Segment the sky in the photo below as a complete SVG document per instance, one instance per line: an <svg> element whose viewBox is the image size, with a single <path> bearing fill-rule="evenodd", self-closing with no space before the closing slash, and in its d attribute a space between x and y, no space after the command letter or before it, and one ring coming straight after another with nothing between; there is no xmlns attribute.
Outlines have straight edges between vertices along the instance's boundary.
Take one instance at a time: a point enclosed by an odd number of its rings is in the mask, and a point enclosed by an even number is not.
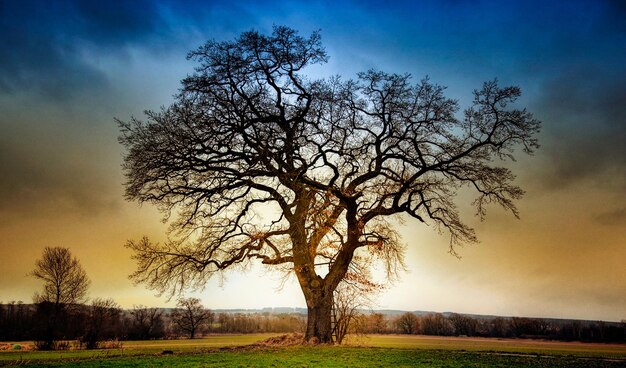
<svg viewBox="0 0 626 368"><path fill-rule="evenodd" d="M311 77L341 76L353 79L358 72L373 68L394 73L411 73L417 81L428 74L432 82L447 86L447 94L467 107L472 90L497 77L501 85L519 85L523 94L519 102L543 122L539 150L532 156L518 155L518 161L508 164L526 194L518 203L520 220L495 207L489 209L484 223L474 217L467 199L459 198L465 221L475 227L480 242L457 249L460 259L448 253L448 238L432 228L411 220L397 226L407 248L407 269L399 279L376 297L374 308L519 316L570 318L618 321L626 318L626 36L626 4L622 1L340 1L229 1L56 1L0 1L0 108L0 301L29 301L43 285L28 274L46 246L69 247L92 280L89 296L112 298L121 305L171 306L176 303L128 280L135 267L124 242L144 236L164 241L167 227L154 207L125 201L123 197L122 148L117 141L119 131L114 119L142 118L143 111L169 105L180 86L180 80L193 71L194 64L185 55L208 40L232 40L241 33L252 29L268 34L275 24L295 28L304 36L321 29L322 41L330 58L328 64L310 69ZM210 308L305 307L304 299L293 277L283 283L280 274L254 264L244 271L233 271L209 281L203 291L189 292Z"/></svg>

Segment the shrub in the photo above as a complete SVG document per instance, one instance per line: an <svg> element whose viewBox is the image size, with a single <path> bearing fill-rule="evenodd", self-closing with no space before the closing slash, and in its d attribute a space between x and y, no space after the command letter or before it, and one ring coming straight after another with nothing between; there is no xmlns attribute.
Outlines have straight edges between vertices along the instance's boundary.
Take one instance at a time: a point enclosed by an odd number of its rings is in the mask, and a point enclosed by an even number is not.
<svg viewBox="0 0 626 368"><path fill-rule="evenodd" d="M35 340L34 345L35 350L69 350L70 346L70 342L68 341L51 341L53 342L45 341L36 341Z"/></svg>
<svg viewBox="0 0 626 368"><path fill-rule="evenodd" d="M123 343L121 341L117 340L107 340L109 341L104 341L99 343L99 347L103 349L120 349L123 347Z"/></svg>

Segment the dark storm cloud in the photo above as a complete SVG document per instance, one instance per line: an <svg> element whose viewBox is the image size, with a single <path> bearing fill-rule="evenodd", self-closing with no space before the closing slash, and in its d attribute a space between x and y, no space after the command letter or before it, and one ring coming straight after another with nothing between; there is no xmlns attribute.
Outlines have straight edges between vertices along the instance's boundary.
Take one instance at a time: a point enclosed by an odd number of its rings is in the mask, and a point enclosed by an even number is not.
<svg viewBox="0 0 626 368"><path fill-rule="evenodd" d="M143 70L135 66L143 61L133 59L137 54L157 61L174 54L184 63L187 50L199 45L194 37L205 38L195 33L212 16L228 16L234 23L252 19L252 14L234 5L219 7L209 2L180 4L175 1L130 0L126 1L92 1L76 0L42 1L27 0L23 1L0 1L0 83L0 172L0 224L34 216L49 216L57 212L82 214L113 210L122 202L120 177L110 174L119 168L118 156L111 154L118 145L113 135L107 140L101 133L114 129L113 114L123 106L133 106L134 97L114 92L133 88L124 85L128 79L120 78L118 68L134 68L141 74L154 75L153 64L148 63Z"/></svg>
<svg viewBox="0 0 626 368"><path fill-rule="evenodd" d="M22 139L18 141L5 136L0 139L0 211L0 228L13 220L43 218L50 216L84 215L95 216L105 212L115 211L122 200L121 195L112 189L117 186L117 181L104 173L92 170L94 152L76 147L68 151L59 149L45 144L37 143L37 139Z"/></svg>
<svg viewBox="0 0 626 368"><path fill-rule="evenodd" d="M564 3L542 3L526 2L503 13L518 27L518 34L512 36L511 45L503 44L502 48L510 48L506 54L517 60L506 64L513 70L518 69L513 78L531 91L529 108L543 123L543 132L540 142L543 148L537 153L542 164L531 174L539 180L542 185L552 190L576 186L582 181L592 180L595 187L615 192L626 190L626 125L626 24L623 20L626 15L626 7L622 1L573 1ZM520 15L511 14L512 9Z"/></svg>
<svg viewBox="0 0 626 368"><path fill-rule="evenodd" d="M109 111L115 103L116 96L110 92L107 77L100 67L107 63L102 57L123 59L131 47L149 49L163 46L156 39L168 32L166 21L160 15L156 2L142 1L28 1L0 1L0 80L0 173L0 226L13 221L51 216L82 215L114 211L121 201L119 179L111 175L110 160L97 156L99 164L94 166L94 157L111 150L96 146L103 139L93 133L107 130L85 127L109 124L113 126L112 117L100 117L101 111ZM84 127L78 128L77 121L85 122ZM165 37L163 43L173 41Z"/></svg>
<svg viewBox="0 0 626 368"><path fill-rule="evenodd" d="M126 46L148 41L156 32L162 32L166 27L154 2L144 1L76 1L4 1L0 3L0 41L3 46L0 50L0 91L6 93L33 89L48 97L56 99L67 97L87 88L101 88L106 85L106 77L86 59L85 50L89 48L105 53L117 52Z"/></svg>
<svg viewBox="0 0 626 368"><path fill-rule="evenodd" d="M584 179L597 179L603 187L624 190L626 186L626 124L626 73L620 73L589 67L566 72L554 79L547 82L539 99L539 114L543 117L546 136L543 149L549 160L544 177L548 186L554 188L565 187Z"/></svg>
<svg viewBox="0 0 626 368"><path fill-rule="evenodd" d="M594 219L599 223L603 225L626 225L626 207L618 209L602 213L596 215Z"/></svg>
<svg viewBox="0 0 626 368"><path fill-rule="evenodd" d="M605 3L607 4L606 11L609 21L608 23L612 30L616 32L626 32L626 22L623 21L626 17L626 2L622 0L609 0Z"/></svg>
<svg viewBox="0 0 626 368"><path fill-rule="evenodd" d="M117 1L113 2L103 1L85 1L77 0L73 4L79 19L79 25L85 38L99 45L114 47L146 40L161 32L165 24L154 1L140 0Z"/></svg>

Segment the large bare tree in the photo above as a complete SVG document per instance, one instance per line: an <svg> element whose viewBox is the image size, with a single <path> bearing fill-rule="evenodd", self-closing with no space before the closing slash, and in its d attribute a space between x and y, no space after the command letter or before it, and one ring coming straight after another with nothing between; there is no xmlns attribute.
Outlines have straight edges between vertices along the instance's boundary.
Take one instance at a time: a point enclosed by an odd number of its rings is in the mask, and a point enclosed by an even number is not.
<svg viewBox="0 0 626 368"><path fill-rule="evenodd" d="M460 115L457 101L444 97L444 88L424 79L414 84L409 76L372 70L359 74L355 81L337 77L315 81L302 74L307 66L328 61L317 31L306 39L290 28L276 27L270 36L250 30L231 42L210 41L188 55L199 63L195 73L183 80L181 90L172 105L159 111L148 111L146 120L120 121L120 142L127 148L124 160L126 198L156 204L171 221L170 240L161 245L146 238L127 242L139 266L132 278L162 292L175 293L189 286L201 286L212 274L257 258L264 265L278 266L295 273L309 308L305 339L331 342L331 311L333 291L344 278L365 278L367 266L380 259L391 274L401 262L403 249L388 219L393 215L433 224L449 233L451 251L458 243L475 241L474 230L461 221L454 199L459 189L468 188L476 193L474 204L482 219L487 203L497 203L517 215L514 203L524 192L513 184L513 173L497 164L512 156L513 148L519 146L529 154L538 146L534 136L540 125L527 110L510 107L520 94L519 87L500 88L494 80L475 92L472 104Z"/></svg>

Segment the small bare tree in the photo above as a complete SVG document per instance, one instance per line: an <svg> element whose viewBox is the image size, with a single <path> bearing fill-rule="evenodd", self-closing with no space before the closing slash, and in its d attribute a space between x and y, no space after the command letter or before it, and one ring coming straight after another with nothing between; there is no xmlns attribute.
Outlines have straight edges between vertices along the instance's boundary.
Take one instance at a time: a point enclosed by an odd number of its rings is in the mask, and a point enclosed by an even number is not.
<svg viewBox="0 0 626 368"><path fill-rule="evenodd" d="M86 308L85 333L80 339L87 349L95 349L100 347L102 341L108 338L112 338L115 334L115 328L118 327L121 310L116 302L112 299L107 299L95 298Z"/></svg>
<svg viewBox="0 0 626 368"><path fill-rule="evenodd" d="M334 329L335 343L340 345L346 336L352 329L353 325L357 318L361 315L360 310L371 307L373 303L371 298L374 294L379 292L384 289L384 286L371 281L368 273L366 278L359 272L349 272L343 281L339 284L334 293L333 304L333 308L335 323ZM353 262L351 266L353 269L358 266L363 266L364 260L362 257L357 257Z"/></svg>
<svg viewBox="0 0 626 368"><path fill-rule="evenodd" d="M78 259L72 256L69 248L55 247L46 247L43 252L42 258L36 261L35 268L29 275L45 282L42 294L36 293L34 299L42 313L40 313L45 320L45 326L41 326L42 330L40 336L41 340L36 345L41 349L54 349L54 342L58 334L59 321L65 313L68 306L72 306L85 301L90 282Z"/></svg>
<svg viewBox="0 0 626 368"><path fill-rule="evenodd" d="M449 336L454 334L454 328L453 324L450 320L440 313L431 313L421 317L420 320L420 327L419 332L425 335L430 335Z"/></svg>
<svg viewBox="0 0 626 368"><path fill-rule="evenodd" d="M398 317L395 321L396 326L400 332L400 333L405 334L413 334L418 332L419 323L419 319L415 314L410 312L406 312Z"/></svg>
<svg viewBox="0 0 626 368"><path fill-rule="evenodd" d="M55 305L70 304L75 304L85 301L90 282L85 272L77 258L73 257L69 249L60 247L45 247L42 258L36 261L36 266L30 275L45 282L42 294L36 293L34 298L36 303L43 302L49 302Z"/></svg>
<svg viewBox="0 0 626 368"><path fill-rule="evenodd" d="M163 312L158 308L152 307L148 307L141 305L134 305L132 310L130 312L131 317L130 335L136 339L149 339L157 337L161 337L164 333Z"/></svg>
<svg viewBox="0 0 626 368"><path fill-rule="evenodd" d="M387 321L385 317L382 313L374 313L369 316L368 330L376 334L380 334L387 333L388 328L387 325Z"/></svg>
<svg viewBox="0 0 626 368"><path fill-rule="evenodd" d="M207 324L212 322L214 316L213 312L201 305L199 298L181 298L178 302L178 307L172 312L171 317L173 321L178 327L181 330L189 334L191 340L194 338L199 329Z"/></svg>
<svg viewBox="0 0 626 368"><path fill-rule="evenodd" d="M340 284L335 291L333 305L335 316L334 315L335 321L334 331L336 344L341 344L348 332L350 326L359 313L358 309L363 306L361 305L362 299L358 289L348 287L344 284Z"/></svg>
<svg viewBox="0 0 626 368"><path fill-rule="evenodd" d="M452 313L448 318L454 329L454 333L457 335L471 336L475 336L478 328L478 320L475 319L469 316L455 313Z"/></svg>

